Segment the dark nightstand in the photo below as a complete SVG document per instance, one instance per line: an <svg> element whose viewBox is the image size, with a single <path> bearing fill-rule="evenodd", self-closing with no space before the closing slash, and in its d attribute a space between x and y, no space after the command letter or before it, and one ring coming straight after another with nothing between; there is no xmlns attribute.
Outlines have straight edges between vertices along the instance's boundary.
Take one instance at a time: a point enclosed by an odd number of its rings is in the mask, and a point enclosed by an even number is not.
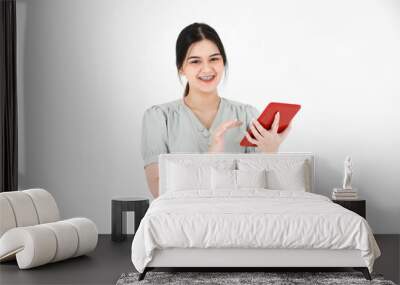
<svg viewBox="0 0 400 285"><path fill-rule="evenodd" d="M364 218L366 218L366 200L358 199L356 200L332 200L333 202L338 204L347 209L352 211L356 213Z"/></svg>
<svg viewBox="0 0 400 285"><path fill-rule="evenodd" d="M136 232L142 219L144 216L149 206L149 200L145 198L125 197L121 197L117 198L113 198L112 201L112 232L111 236L113 241L122 241L126 239L126 211L134 211L135 215L135 232Z"/></svg>

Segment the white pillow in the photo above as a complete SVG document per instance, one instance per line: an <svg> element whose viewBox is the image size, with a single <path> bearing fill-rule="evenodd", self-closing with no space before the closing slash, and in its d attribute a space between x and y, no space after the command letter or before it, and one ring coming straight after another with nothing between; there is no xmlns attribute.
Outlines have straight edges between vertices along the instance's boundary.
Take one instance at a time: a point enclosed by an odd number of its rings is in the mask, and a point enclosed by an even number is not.
<svg viewBox="0 0 400 285"><path fill-rule="evenodd" d="M236 170L226 169L221 169L211 168L211 189L213 190L224 189L228 189L235 190L236 188Z"/></svg>
<svg viewBox="0 0 400 285"><path fill-rule="evenodd" d="M203 185L209 175L210 167L189 166L185 166L180 164L173 163L169 163L168 168L168 173L169 173L167 181L167 191L182 191L190 189L203 189L208 187Z"/></svg>
<svg viewBox="0 0 400 285"><path fill-rule="evenodd" d="M253 170L249 171L245 170L239 170L219 169L211 168L211 189L214 190L228 189L233 190L238 190L242 188L266 188L267 184L267 178L265 169L261 170Z"/></svg>
<svg viewBox="0 0 400 285"><path fill-rule="evenodd" d="M237 180L237 187L240 188L267 188L267 173L265 169L261 169L263 170L236 170Z"/></svg>
<svg viewBox="0 0 400 285"><path fill-rule="evenodd" d="M283 169L274 169L267 171L268 189L277 190L284 190L303 191L307 191L307 185L305 177L304 167L303 165L295 168Z"/></svg>
<svg viewBox="0 0 400 285"><path fill-rule="evenodd" d="M210 190L211 186L211 168L224 169L233 169L235 165L233 160L231 161L220 160L212 161L199 161L193 162L188 159L183 160L167 161L166 166L166 171L167 175L166 180L166 186L165 184L166 191L180 191L198 189L205 189Z"/></svg>
<svg viewBox="0 0 400 285"><path fill-rule="evenodd" d="M238 159L237 162L239 170L259 170L266 169L267 181L267 189L280 190L307 191L311 191L310 170L308 160L305 160L271 159Z"/></svg>

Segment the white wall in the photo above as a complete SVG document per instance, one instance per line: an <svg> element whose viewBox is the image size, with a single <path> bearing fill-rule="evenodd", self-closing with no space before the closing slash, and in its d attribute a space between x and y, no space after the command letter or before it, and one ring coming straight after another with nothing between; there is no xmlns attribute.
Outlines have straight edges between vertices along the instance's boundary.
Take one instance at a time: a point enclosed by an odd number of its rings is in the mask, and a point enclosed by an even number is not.
<svg viewBox="0 0 400 285"><path fill-rule="evenodd" d="M113 196L148 196L139 148L142 113L148 106L180 98L183 91L175 71L175 41L181 29L192 22L207 22L219 32L226 49L230 66L228 81L220 90L221 95L231 99L252 104L262 110L269 101L297 102L304 106L295 121L294 128L281 151L313 151L317 158L317 193L329 195L332 188L341 185L343 161L347 154L352 155L355 165L354 184L367 201L367 217L375 233L400 233L400 153L399 116L400 68L400 5L398 1L254 1L245 6L238 1L209 1L47 0L17 0L18 37L20 148L20 188L43 187L53 193L64 217L85 216L94 220L102 233L110 233L110 201Z"/></svg>

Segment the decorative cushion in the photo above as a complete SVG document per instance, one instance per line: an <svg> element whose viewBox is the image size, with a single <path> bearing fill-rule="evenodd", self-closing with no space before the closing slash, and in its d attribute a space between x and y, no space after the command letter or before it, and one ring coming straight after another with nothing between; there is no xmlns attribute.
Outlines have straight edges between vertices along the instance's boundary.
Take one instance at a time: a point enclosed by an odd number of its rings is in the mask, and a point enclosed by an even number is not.
<svg viewBox="0 0 400 285"><path fill-rule="evenodd" d="M304 167L304 165L298 165L297 167L285 169L274 169L267 171L268 188L274 190L283 190L304 191L309 191L307 189L308 185L306 181L306 177Z"/></svg>
<svg viewBox="0 0 400 285"><path fill-rule="evenodd" d="M185 160L176 160L174 161L168 161L166 167L167 174L166 183L166 187L167 191L182 191L191 189L208 190L211 188L211 168L222 169L234 169L236 163L232 160L221 160L215 161L199 160L195 161Z"/></svg>
<svg viewBox="0 0 400 285"><path fill-rule="evenodd" d="M238 159L237 162L239 170L266 170L267 178L267 189L280 190L307 191L311 191L311 183L308 178L310 175L309 170L310 172L309 162L305 160L266 159Z"/></svg>
<svg viewBox="0 0 400 285"><path fill-rule="evenodd" d="M267 184L267 180L266 173L265 169L259 170L232 170L218 169L212 168L211 173L211 189L214 190L224 189L227 190L238 190L242 188L266 188Z"/></svg>
<svg viewBox="0 0 400 285"><path fill-rule="evenodd" d="M237 176L237 187L240 188L267 188L267 173L265 169L261 169L263 170L236 170Z"/></svg>
<svg viewBox="0 0 400 285"><path fill-rule="evenodd" d="M236 177L236 170L225 169L220 169L212 168L211 171L211 188L212 190L225 189L232 190L236 190L237 186Z"/></svg>

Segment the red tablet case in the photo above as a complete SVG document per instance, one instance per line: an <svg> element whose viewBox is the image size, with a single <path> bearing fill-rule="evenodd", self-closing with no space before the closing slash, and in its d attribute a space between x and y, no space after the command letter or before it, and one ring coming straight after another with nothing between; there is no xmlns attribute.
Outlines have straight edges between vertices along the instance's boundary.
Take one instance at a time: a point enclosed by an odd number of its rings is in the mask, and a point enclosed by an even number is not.
<svg viewBox="0 0 400 285"><path fill-rule="evenodd" d="M286 129L292 119L299 110L301 106L297 104L293 104L274 102L270 102L267 106L257 120L265 129L269 130L271 127L276 113L279 112L280 114L280 118L278 130L278 133L280 133ZM246 135L239 144L242 146L256 146L247 140ZM254 137L250 129L248 129L248 132L253 139Z"/></svg>

